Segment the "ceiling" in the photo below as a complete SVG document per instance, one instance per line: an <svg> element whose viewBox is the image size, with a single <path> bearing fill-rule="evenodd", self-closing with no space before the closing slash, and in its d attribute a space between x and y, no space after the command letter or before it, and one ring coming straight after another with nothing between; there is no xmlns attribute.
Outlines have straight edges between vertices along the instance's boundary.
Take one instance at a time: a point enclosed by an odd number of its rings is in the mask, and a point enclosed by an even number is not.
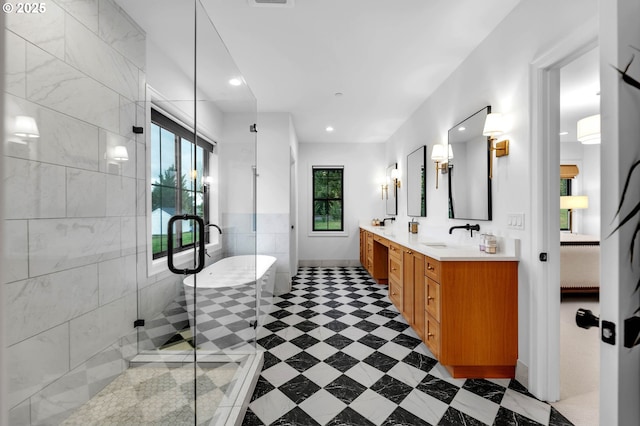
<svg viewBox="0 0 640 426"><path fill-rule="evenodd" d="M504 18L518 4L519 0L458 0L454 1L434 0L298 0L290 7L256 7L251 0L200 0L258 101L258 110L262 112L291 112L299 142L385 142ZM167 30L175 10L175 3L155 0L118 1L124 9L146 30L148 41L171 51L168 56L179 56L189 50L168 39ZM172 7L174 11L163 14L164 7ZM326 126L333 126L334 132L326 132Z"/></svg>

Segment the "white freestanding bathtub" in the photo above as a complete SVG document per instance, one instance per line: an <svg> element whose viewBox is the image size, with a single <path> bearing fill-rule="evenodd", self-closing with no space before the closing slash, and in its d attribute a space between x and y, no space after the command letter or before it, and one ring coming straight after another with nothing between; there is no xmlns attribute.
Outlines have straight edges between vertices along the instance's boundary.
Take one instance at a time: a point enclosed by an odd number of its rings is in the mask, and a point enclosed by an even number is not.
<svg viewBox="0 0 640 426"><path fill-rule="evenodd" d="M200 348L217 350L232 349L239 347L254 339L257 332L254 328L263 324L264 318L269 311L272 303L276 272L276 257L264 255L239 255L222 259L205 268L196 275L185 278L183 282L190 327L195 341Z"/></svg>

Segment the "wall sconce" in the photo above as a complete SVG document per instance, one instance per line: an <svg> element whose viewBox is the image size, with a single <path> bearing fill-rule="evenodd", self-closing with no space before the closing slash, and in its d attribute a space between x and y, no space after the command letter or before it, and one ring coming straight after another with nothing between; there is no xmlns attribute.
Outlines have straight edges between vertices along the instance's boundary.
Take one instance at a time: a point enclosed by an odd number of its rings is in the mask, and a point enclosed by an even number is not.
<svg viewBox="0 0 640 426"><path fill-rule="evenodd" d="M504 133L504 127L501 113L491 113L487 115L483 131L483 135L489 137L490 147L490 167L489 178L492 179L493 159L493 151L495 151L495 156L500 157L509 155L509 140L505 140L498 142L494 142L498 139L495 137Z"/></svg>
<svg viewBox="0 0 640 426"><path fill-rule="evenodd" d="M573 233L573 210L580 209L584 209L588 208L588 196L560 196L560 209L567 209L569 213L570 232Z"/></svg>
<svg viewBox="0 0 640 426"><path fill-rule="evenodd" d="M396 168L391 171L391 178L396 188L401 188L400 173L399 169Z"/></svg>
<svg viewBox="0 0 640 426"><path fill-rule="evenodd" d="M453 151L451 145L448 145L448 152L445 156L445 146L441 144L434 144L432 150L431 159L435 162L436 180L436 190L439 186L439 181L438 170L443 174L447 173L449 169L449 160L453 159Z"/></svg>
<svg viewBox="0 0 640 426"><path fill-rule="evenodd" d="M385 199L385 195L386 195L388 199L388 192L389 178L388 176L384 176L379 179L381 190L381 199L383 200Z"/></svg>
<svg viewBox="0 0 640 426"><path fill-rule="evenodd" d="M16 116L14 123L14 129L13 134L18 137L23 139L16 141L11 141L20 144L27 144L29 139L35 139L40 137L39 131L36 122L34 118L29 116Z"/></svg>
<svg viewBox="0 0 640 426"><path fill-rule="evenodd" d="M397 169L392 169L391 174L386 176L382 179L381 188L381 199L388 199L389 184L393 184L397 188L401 188L400 174L399 170Z"/></svg>
<svg viewBox="0 0 640 426"><path fill-rule="evenodd" d="M600 144L601 142L600 113L595 115L589 116L582 119L577 122L577 139L583 144Z"/></svg>
<svg viewBox="0 0 640 426"><path fill-rule="evenodd" d="M400 180L400 170L394 168L391 172L391 176L388 175L382 178L382 182L380 186L382 192L381 197L382 200L389 199L389 185L391 184L395 186L396 188L400 188L401 183Z"/></svg>

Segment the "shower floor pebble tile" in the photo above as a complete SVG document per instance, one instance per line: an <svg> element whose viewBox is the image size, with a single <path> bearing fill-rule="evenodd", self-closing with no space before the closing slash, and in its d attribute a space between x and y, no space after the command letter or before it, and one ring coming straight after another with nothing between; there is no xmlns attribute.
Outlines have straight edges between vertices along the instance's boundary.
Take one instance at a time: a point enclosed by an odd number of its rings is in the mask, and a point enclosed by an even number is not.
<svg viewBox="0 0 640 426"><path fill-rule="evenodd" d="M194 400L194 367L177 368L155 367L129 368L89 401L60 424L67 426L74 425L93 425L97 426L108 425L130 426L135 425L192 425L196 408ZM213 418L215 409L222 400L229 385L232 381L238 367L236 363L228 363L215 368L198 369L196 377L198 401L197 408L199 422Z"/></svg>
<svg viewBox="0 0 640 426"><path fill-rule="evenodd" d="M559 426L572 424L552 407L535 399L524 387L514 380L453 379L431 354L387 297L387 286L377 285L361 267L333 268L308 267L299 269L290 293L274 298L274 306L258 336L257 344L266 351L264 366L243 421L244 426L265 425L539 425Z"/></svg>

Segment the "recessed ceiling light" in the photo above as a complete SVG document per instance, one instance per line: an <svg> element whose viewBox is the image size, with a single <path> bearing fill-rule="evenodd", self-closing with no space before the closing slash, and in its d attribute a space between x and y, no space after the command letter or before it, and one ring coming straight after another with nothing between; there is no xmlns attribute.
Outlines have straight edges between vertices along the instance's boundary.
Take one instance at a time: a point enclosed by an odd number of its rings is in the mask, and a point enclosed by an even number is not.
<svg viewBox="0 0 640 426"><path fill-rule="evenodd" d="M327 126L326 129L327 132L333 132L334 130L335 129L331 126Z"/></svg>
<svg viewBox="0 0 640 426"><path fill-rule="evenodd" d="M240 86L242 84L242 80L238 78L233 78L229 80L229 84L233 86Z"/></svg>
<svg viewBox="0 0 640 426"><path fill-rule="evenodd" d="M561 136L568 135L569 132L565 131L561 132L558 134Z"/></svg>
<svg viewBox="0 0 640 426"><path fill-rule="evenodd" d="M334 96L339 97L343 96L343 93L341 92L336 92L334 95Z"/></svg>
<svg viewBox="0 0 640 426"><path fill-rule="evenodd" d="M458 129L458 131L462 132L463 131L467 129L463 126L460 126Z"/></svg>

